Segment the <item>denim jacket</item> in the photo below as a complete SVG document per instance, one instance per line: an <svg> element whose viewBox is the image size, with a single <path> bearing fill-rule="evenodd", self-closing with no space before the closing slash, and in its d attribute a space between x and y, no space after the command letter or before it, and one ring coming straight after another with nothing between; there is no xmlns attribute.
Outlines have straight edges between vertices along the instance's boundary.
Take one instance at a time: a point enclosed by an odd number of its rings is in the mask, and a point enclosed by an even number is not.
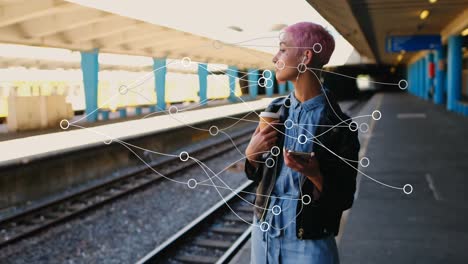
<svg viewBox="0 0 468 264"><path fill-rule="evenodd" d="M358 155L360 147L357 131L353 131L348 127L352 121L350 117L344 114L329 90L325 90L329 103L322 112L318 126L315 134L320 144L315 144L314 151L320 167L320 171L323 177L322 191L318 199L313 198L314 185L309 179L304 180L301 187L303 202L298 201L296 211L296 234L298 239L319 239L333 234L338 235L341 216L343 211L350 208L353 204L356 187L356 179L358 163ZM258 184L256 192L254 213L260 222L265 221L266 209L269 205L269 198L275 185L277 176L281 170L282 164L278 160L279 155L275 156L270 153L261 157L262 161L271 158L275 160L274 165L269 167L261 162L256 169L246 158L245 171L247 178ZM265 112L280 112L280 123L284 123L288 116L289 108L285 106L291 95L280 97L271 102ZM278 139L275 145L279 147L282 156L284 137L282 133L278 133ZM284 133L284 124L276 128Z"/></svg>

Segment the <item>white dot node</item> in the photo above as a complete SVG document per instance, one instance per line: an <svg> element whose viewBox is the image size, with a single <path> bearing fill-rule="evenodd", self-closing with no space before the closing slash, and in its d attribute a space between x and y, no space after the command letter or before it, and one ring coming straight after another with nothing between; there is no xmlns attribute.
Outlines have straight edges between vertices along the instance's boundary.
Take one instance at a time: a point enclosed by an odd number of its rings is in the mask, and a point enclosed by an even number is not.
<svg viewBox="0 0 468 264"><path fill-rule="evenodd" d="M61 129L65 130L69 128L70 124L68 120L64 119L60 121L60 125Z"/></svg>
<svg viewBox="0 0 468 264"><path fill-rule="evenodd" d="M291 100L288 98L287 97L284 101L284 105L287 109L288 108L291 106Z"/></svg>
<svg viewBox="0 0 468 264"><path fill-rule="evenodd" d="M189 158L189 156L188 152L184 151L182 151L179 155L180 160L183 161L187 161Z"/></svg>
<svg viewBox="0 0 468 264"><path fill-rule="evenodd" d="M189 179L187 182L187 186L191 189L193 189L197 186L197 182L196 180L192 178L193 179Z"/></svg>
<svg viewBox="0 0 468 264"><path fill-rule="evenodd" d="M361 123L359 126L360 132L364 133L368 132L369 128L368 124L366 123Z"/></svg>
<svg viewBox="0 0 468 264"><path fill-rule="evenodd" d="M260 225L260 227L261 231L266 232L269 230L270 226L267 222L262 222Z"/></svg>
<svg viewBox="0 0 468 264"><path fill-rule="evenodd" d="M273 146L270 151L273 156L278 156L280 153L280 148L277 146Z"/></svg>
<svg viewBox="0 0 468 264"><path fill-rule="evenodd" d="M279 60L275 63L275 67L279 70L283 70L284 69L286 65L284 61L280 59L281 60Z"/></svg>
<svg viewBox="0 0 468 264"><path fill-rule="evenodd" d="M322 50L322 45L319 43L315 43L312 48L315 53L320 53Z"/></svg>
<svg viewBox="0 0 468 264"><path fill-rule="evenodd" d="M361 158L359 162L362 167L368 167L370 164L370 162L369 158L365 157L364 157L362 158Z"/></svg>
<svg viewBox="0 0 468 264"><path fill-rule="evenodd" d="M299 65L298 63L297 70L300 72L298 73L303 73L307 71L307 65L304 63L300 63Z"/></svg>
<svg viewBox="0 0 468 264"><path fill-rule="evenodd" d="M265 80L267 80L263 77L260 77L257 81L258 86L261 87L265 87Z"/></svg>
<svg viewBox="0 0 468 264"><path fill-rule="evenodd" d="M108 138L110 139L104 140L104 144L109 145L113 142L112 138Z"/></svg>
<svg viewBox="0 0 468 264"><path fill-rule="evenodd" d="M216 126L211 126L209 129L209 131L210 135L215 136L219 133L219 128Z"/></svg>
<svg viewBox="0 0 468 264"><path fill-rule="evenodd" d="M189 67L191 63L191 59L188 57L184 57L181 62L184 67Z"/></svg>
<svg viewBox="0 0 468 264"><path fill-rule="evenodd" d="M349 125L349 129L352 131L357 131L359 127L358 123L354 121L352 121Z"/></svg>
<svg viewBox="0 0 468 264"><path fill-rule="evenodd" d="M221 49L223 47L223 43L222 42L218 40L214 40L213 43L213 47L216 49Z"/></svg>
<svg viewBox="0 0 468 264"><path fill-rule="evenodd" d="M281 207L277 205L274 205L272 208L272 213L275 215L279 215L281 212Z"/></svg>
<svg viewBox="0 0 468 264"><path fill-rule="evenodd" d="M308 194L304 195L301 197L302 204L303 203L305 205L306 205L310 204L312 200L310 196L311 195L306 195Z"/></svg>
<svg viewBox="0 0 468 264"><path fill-rule="evenodd" d="M119 88L119 92L122 96L123 95L127 94L129 89L128 88L126 85L121 85Z"/></svg>
<svg viewBox="0 0 468 264"><path fill-rule="evenodd" d="M179 110L177 106L170 106L168 110L170 114L177 114Z"/></svg>
<svg viewBox="0 0 468 264"><path fill-rule="evenodd" d="M280 32L278 38L279 36L279 41L282 42L284 42L286 37L286 32L284 31L282 31Z"/></svg>
<svg viewBox="0 0 468 264"><path fill-rule="evenodd" d="M399 81L398 84L399 88L403 90L407 88L408 86L408 82L405 80L403 79Z"/></svg>
<svg viewBox="0 0 468 264"><path fill-rule="evenodd" d="M275 160L272 158L268 158L267 160L266 158L265 165L269 168L273 168L275 164Z"/></svg>
<svg viewBox="0 0 468 264"><path fill-rule="evenodd" d="M404 193L407 194L411 194L413 192L413 188L411 184L405 184L403 188Z"/></svg>
<svg viewBox="0 0 468 264"><path fill-rule="evenodd" d="M372 118L375 120L380 120L382 116L381 112L378 110L376 110L372 112Z"/></svg>
<svg viewBox="0 0 468 264"><path fill-rule="evenodd" d="M264 70L262 73L262 75L263 77L268 79L272 77L272 72L269 70Z"/></svg>
<svg viewBox="0 0 468 264"><path fill-rule="evenodd" d="M304 134L300 134L298 137L298 141L300 144L304 144L306 143L308 139L306 135Z"/></svg>
<svg viewBox="0 0 468 264"><path fill-rule="evenodd" d="M284 123L285 128L287 129L291 129L294 125L293 121L291 119L287 119Z"/></svg>

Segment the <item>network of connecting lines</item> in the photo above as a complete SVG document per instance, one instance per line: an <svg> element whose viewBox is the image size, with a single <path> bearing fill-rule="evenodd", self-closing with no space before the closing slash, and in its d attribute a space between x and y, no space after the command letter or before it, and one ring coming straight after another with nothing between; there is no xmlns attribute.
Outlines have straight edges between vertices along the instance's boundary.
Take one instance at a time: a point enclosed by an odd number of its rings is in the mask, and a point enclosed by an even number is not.
<svg viewBox="0 0 468 264"><path fill-rule="evenodd" d="M124 147L134 155L152 171L169 181L185 185L191 190L195 190L197 186L209 186L215 189L220 197L225 201L219 189L225 189L235 192L235 188L228 185L221 176L229 167L247 158L234 142L227 130L240 122L260 122L245 118L251 114L259 115L242 97L236 96L242 106L251 110L242 118L228 117L237 120L234 124L223 128L212 126L208 129L201 128L187 123L178 117L178 113L195 109L215 99L205 99L189 107L181 109L174 105L166 109L159 109L140 118L147 118L157 114L167 114L174 120L192 129L208 133L214 137L221 135L229 138L235 148L240 155L239 159L233 161L220 171L215 171L187 151L182 151L177 154L165 153L135 145L101 132L96 128L86 127L76 124L100 109L99 107L73 122L64 119L60 123L60 127L64 130L73 127L84 129L101 137L104 144L117 143ZM298 74L297 79L307 71L312 72L319 82L324 95L329 106L340 120L338 124L332 125L322 133L317 135L303 127L307 124L296 123L292 120L287 119L279 125L284 125L285 129L300 129L306 132L293 137L273 126L272 127L284 136L294 139L300 144L311 142L320 146L337 157L344 163L356 170L361 175L377 183L392 189L400 190L407 194L411 194L413 190L412 184L406 184L401 187L388 184L371 177L359 168L355 168L352 163L358 163L362 169L370 166L370 159L364 155L357 160L352 160L341 156L329 149L320 142L319 137L337 127L347 127L352 131L358 131L362 133L370 133L374 123L382 118L382 113L377 109L370 113L356 116L344 120L337 114L325 92L324 88L316 72L324 72L328 74L335 74L345 78L355 78L349 76L317 68L309 67L302 62L297 65ZM169 177L152 168L134 149L138 149L156 155L179 158L181 162L194 161L204 173L205 179L199 180L192 178L186 181L180 181ZM188 57L170 60L163 66L159 67L137 79L120 86L117 90L103 105L107 104L119 96L133 93L141 96L147 100L138 90L141 85L152 78L154 72L163 70L170 65L179 64L183 67L191 67L194 62ZM262 73L227 70L219 66L211 65L214 70L210 71L207 66L198 65L209 73L216 72L222 72L235 81L239 72L244 78L251 74L257 75L257 81L243 79L249 83L254 81L258 86L273 90L274 80L273 72L265 69ZM240 219L246 223L259 228L265 232L272 228L282 230L295 221L294 218L282 226L271 226L266 221L257 224L242 218L226 203L232 212ZM245 46L253 46L248 44L250 40L233 43L224 43L215 39L210 47L202 46L194 48L207 48L222 49L224 45ZM274 215L281 215L282 208L276 205L271 208L262 208L241 197L240 193L256 194L245 191L235 194L250 205L269 211ZM299 197L274 196L275 198L294 200L306 205L313 201L309 195L301 193ZM408 86L408 81L401 80L397 83L373 82L380 84L397 86L404 91ZM278 156L281 152L279 146L273 146L269 151L251 154L253 155L269 153L273 156ZM309 48L315 53L320 53L322 49L321 43L316 43L311 47L288 47L292 48ZM275 161L272 157L265 160L257 161L268 167L275 167ZM285 61L279 60L274 64L277 70L296 67L286 66ZM218 75L213 74L216 81L230 90L231 84L219 79ZM281 32L279 36L265 37L266 39L277 38L281 41L285 37ZM288 99L284 99L284 107L290 107L291 103ZM371 124L360 120L367 120L370 118ZM215 184L215 180L220 182L222 184Z"/></svg>

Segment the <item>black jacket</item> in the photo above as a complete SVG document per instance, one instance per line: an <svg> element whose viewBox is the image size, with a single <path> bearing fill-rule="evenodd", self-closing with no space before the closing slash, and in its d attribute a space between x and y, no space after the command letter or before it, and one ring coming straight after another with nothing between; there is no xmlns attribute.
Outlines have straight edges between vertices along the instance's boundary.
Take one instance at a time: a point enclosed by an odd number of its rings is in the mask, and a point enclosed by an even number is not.
<svg viewBox="0 0 468 264"><path fill-rule="evenodd" d="M321 144L315 144L314 151L318 161L323 179L323 185L321 195L317 200L313 200L314 184L306 178L302 183L301 191L304 202L298 201L296 213L296 234L298 239L319 239L331 234L338 235L341 216L343 211L350 208L353 204L356 187L357 163L360 146L357 131L352 131L347 127L352 121L349 116L343 113L330 92L326 89L326 94L330 103L324 108L315 135L315 140ZM274 166L270 168L261 162L256 169L246 158L245 167L245 172L248 178L258 184L255 199L255 213L260 222L265 220L267 210L261 208L268 208L270 195L276 182L276 178L281 169L278 160L283 151L284 136L279 132L276 146L282 151L277 157L269 153L261 159L273 158L275 161ZM289 108L285 106L285 100L289 100L290 96L277 98L269 105L265 111L272 112L280 111L280 123L284 123L288 116ZM284 133L284 124L277 129ZM340 125L337 127L330 127L330 125Z"/></svg>

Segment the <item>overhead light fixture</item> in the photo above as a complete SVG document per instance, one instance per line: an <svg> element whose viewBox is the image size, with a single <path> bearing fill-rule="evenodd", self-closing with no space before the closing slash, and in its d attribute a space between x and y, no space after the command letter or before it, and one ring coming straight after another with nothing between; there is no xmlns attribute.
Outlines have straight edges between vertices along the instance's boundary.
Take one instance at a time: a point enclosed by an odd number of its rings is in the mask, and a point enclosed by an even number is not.
<svg viewBox="0 0 468 264"><path fill-rule="evenodd" d="M429 0L429 3L433 4L437 2L437 0Z"/></svg>
<svg viewBox="0 0 468 264"><path fill-rule="evenodd" d="M422 12L421 10L420 16L419 14L421 20L422 20L426 19L429 15L430 14L429 10L423 10Z"/></svg>
<svg viewBox="0 0 468 264"><path fill-rule="evenodd" d="M399 54L397 57L397 61L400 62L403 58L403 54Z"/></svg>
<svg viewBox="0 0 468 264"><path fill-rule="evenodd" d="M243 30L243 29L237 26L230 26L227 28L229 28L235 31L242 32Z"/></svg>
<svg viewBox="0 0 468 264"><path fill-rule="evenodd" d="M462 36L468 36L468 27L464 29L461 33Z"/></svg>

